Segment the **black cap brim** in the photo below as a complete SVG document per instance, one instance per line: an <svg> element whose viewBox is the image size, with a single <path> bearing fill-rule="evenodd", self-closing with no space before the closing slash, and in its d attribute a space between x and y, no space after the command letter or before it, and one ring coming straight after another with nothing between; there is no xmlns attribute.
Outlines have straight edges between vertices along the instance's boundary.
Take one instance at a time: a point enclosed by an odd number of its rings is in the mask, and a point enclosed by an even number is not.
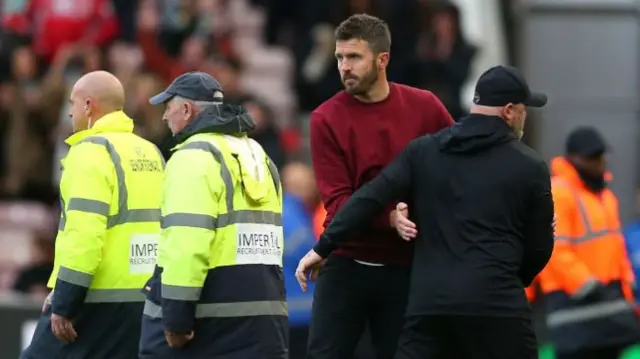
<svg viewBox="0 0 640 359"><path fill-rule="evenodd" d="M539 108L545 106L547 102L547 96L544 94L540 93L532 92L529 97L525 103L526 106Z"/></svg>
<svg viewBox="0 0 640 359"><path fill-rule="evenodd" d="M165 91L162 92L150 98L149 101L150 104L155 105L163 104L170 100L170 99L174 97L174 95Z"/></svg>

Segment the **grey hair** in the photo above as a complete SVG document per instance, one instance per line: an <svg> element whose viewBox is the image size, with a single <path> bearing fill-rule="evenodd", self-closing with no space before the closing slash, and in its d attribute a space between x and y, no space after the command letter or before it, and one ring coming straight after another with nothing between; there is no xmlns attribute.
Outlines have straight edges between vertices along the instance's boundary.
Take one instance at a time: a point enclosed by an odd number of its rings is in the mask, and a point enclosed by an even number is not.
<svg viewBox="0 0 640 359"><path fill-rule="evenodd" d="M210 107L215 106L222 104L223 97L222 92L216 91L214 94L214 101L194 101L187 99L183 97L177 96L174 97L174 101L178 101L182 103L188 102L192 104L196 107L198 112Z"/></svg>

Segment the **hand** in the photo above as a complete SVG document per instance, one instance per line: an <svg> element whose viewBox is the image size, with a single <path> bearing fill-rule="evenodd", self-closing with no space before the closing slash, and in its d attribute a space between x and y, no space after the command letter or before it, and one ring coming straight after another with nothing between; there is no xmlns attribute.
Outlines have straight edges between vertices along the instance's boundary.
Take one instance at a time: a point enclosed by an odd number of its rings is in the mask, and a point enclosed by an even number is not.
<svg viewBox="0 0 640 359"><path fill-rule="evenodd" d="M194 336L194 332L192 330L190 333L186 334L178 334L167 331L165 331L165 337L168 343L171 348L181 348L191 340L192 340Z"/></svg>
<svg viewBox="0 0 640 359"><path fill-rule="evenodd" d="M409 217L408 206L406 203L401 202L397 204L397 205L395 210L391 212L391 216L390 221L393 227L395 227L400 237L406 241L410 241L416 237L418 233L416 229L416 225L411 221L407 218Z"/></svg>
<svg viewBox="0 0 640 359"><path fill-rule="evenodd" d="M308 288L307 283L307 278L309 277L312 281L316 280L319 273L320 268L324 265L324 259L314 251L310 250L300 261L296 270L295 275L298 282L303 292L306 292ZM310 271L309 276L306 275Z"/></svg>
<svg viewBox="0 0 640 359"><path fill-rule="evenodd" d="M51 328L54 334L61 342L66 344L73 342L77 338L77 334L70 319L68 319L54 313L52 313L51 318Z"/></svg>

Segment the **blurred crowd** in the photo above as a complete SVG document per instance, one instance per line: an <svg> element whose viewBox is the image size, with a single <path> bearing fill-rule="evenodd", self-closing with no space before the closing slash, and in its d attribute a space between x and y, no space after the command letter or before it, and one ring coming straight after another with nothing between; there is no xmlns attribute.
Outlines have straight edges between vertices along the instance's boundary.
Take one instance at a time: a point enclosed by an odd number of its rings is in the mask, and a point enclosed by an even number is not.
<svg viewBox="0 0 640 359"><path fill-rule="evenodd" d="M212 74L223 85L226 101L244 105L258 125L250 135L260 143L281 170L287 197L285 203L287 254L296 259L310 248L322 227L324 216L308 161L307 129L308 113L343 87L335 66L333 29L350 14L366 12L386 19L392 31L393 45L390 80L430 89L440 97L455 118L466 113L460 99L460 91L468 76L477 49L464 38L460 29L460 13L456 6L441 0L37 0L5 0L1 2L0 55L0 133L3 145L0 150L0 290L11 289L40 296L46 293L45 284L52 267L53 243L59 211L58 202L59 162L68 149L63 140L72 133L68 113L68 96L72 84L86 72L105 69L115 74L124 84L127 96L126 112L137 122L135 132L158 145L167 158L171 156L172 138L162 120L162 108L149 105L148 98L158 92L176 76L186 71L199 70Z"/></svg>

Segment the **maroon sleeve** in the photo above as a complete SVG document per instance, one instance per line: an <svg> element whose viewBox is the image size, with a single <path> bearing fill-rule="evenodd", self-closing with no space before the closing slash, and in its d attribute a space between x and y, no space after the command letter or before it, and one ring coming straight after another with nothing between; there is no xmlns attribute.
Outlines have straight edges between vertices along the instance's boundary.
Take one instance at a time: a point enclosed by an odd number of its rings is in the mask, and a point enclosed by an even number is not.
<svg viewBox="0 0 640 359"><path fill-rule="evenodd" d="M334 134L331 130L322 114L314 112L311 116L310 127L310 146L314 171L318 188L321 195L323 204L327 214L324 224L326 228L339 208L346 202L353 193L353 189L347 168L345 164L345 159Z"/></svg>

